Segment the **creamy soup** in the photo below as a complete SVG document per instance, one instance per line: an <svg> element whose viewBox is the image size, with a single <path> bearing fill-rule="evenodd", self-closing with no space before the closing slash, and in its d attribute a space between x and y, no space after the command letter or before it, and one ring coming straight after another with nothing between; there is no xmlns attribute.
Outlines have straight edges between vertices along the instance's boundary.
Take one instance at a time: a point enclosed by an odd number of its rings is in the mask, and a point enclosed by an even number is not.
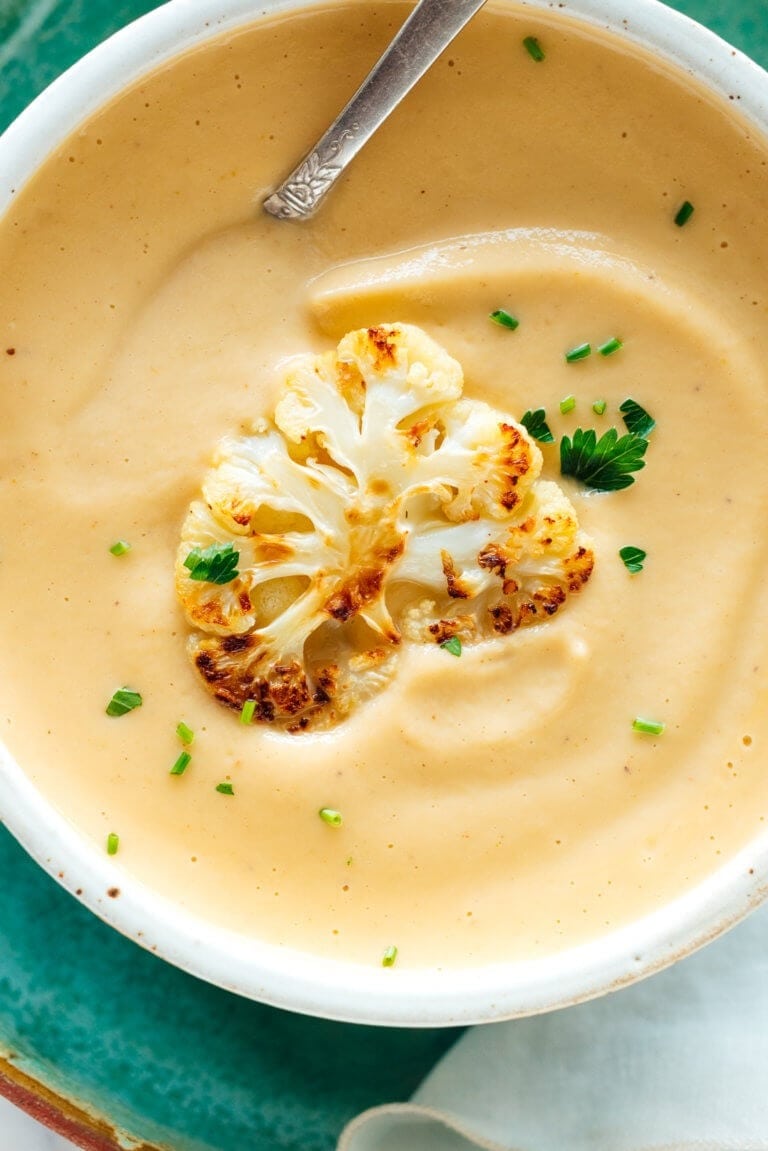
<svg viewBox="0 0 768 1151"><path fill-rule="evenodd" d="M113 834L115 888L126 872L210 923L312 953L376 964L395 945L398 966L461 965L539 956L607 933L690 889L762 830L768 804L764 518L768 493L768 264L761 238L768 211L768 151L733 110L645 55L553 14L489 7L470 25L359 157L314 220L293 225L264 216L258 201L304 153L348 97L406 14L402 4L336 3L229 34L159 70L88 122L45 163L0 224L0 653L2 737L44 795L103 852ZM289 357L332 349L347 330L388 322L418 324L464 366L464 394L516 417L543 407L556 443L543 445L543 475L563 486L595 551L591 581L547 622L451 652L437 645L404 644L393 679L339 724L298 734L242 722L210 694L187 655L188 624L175 597L174 568L182 525L221 436L239 434L274 408ZM619 407L629 396L654 417L643 468L625 491L593 492L560 472L559 441L579 429L627 431ZM104 713L114 691L140 691L143 705L118 718ZM195 732L185 772L169 773L181 752L179 721ZM629 545L646 553L641 571L630 572L618 552ZM488 318L498 308L520 320L516 330ZM522 43L536 35L545 57L534 61ZM586 342L592 354L569 362L564 353ZM687 223L674 224L684 200L695 208ZM318 817L324 807L342 814L341 826Z"/></svg>

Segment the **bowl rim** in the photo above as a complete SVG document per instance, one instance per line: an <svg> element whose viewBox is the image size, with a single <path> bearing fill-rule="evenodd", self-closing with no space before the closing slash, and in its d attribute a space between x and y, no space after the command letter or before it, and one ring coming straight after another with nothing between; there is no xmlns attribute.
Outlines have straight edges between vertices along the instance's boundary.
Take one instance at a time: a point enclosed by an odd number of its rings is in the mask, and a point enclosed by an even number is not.
<svg viewBox="0 0 768 1151"><path fill-rule="evenodd" d="M346 1022L412 1027L452 1026L504 1020L574 1004L646 977L703 945L743 917L768 895L768 832L754 839L703 882L661 908L594 941L533 961L500 963L464 969L378 967L325 958L244 937L188 913L122 871L48 803L0 743L0 819L41 866L108 924L183 970L230 991L282 1008ZM239 25L315 6L312 0L207 0L203 5L171 0L104 41L55 81L0 135L0 213L4 212L41 162L95 111L127 86L182 52ZM630 16L618 14L613 0L567 0L557 5L558 13L618 36L658 55L720 97L738 104L738 113L768 138L768 75L757 64L696 22L656 0L634 0ZM547 0L496 0L494 6L551 13L554 6ZM120 882L119 899L110 894Z"/></svg>

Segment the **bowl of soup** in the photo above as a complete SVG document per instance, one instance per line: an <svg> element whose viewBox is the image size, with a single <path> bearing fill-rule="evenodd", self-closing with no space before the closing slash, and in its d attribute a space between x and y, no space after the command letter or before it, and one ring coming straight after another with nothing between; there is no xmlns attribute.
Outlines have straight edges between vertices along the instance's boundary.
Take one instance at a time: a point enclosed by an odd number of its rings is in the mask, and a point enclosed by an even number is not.
<svg viewBox="0 0 768 1151"><path fill-rule="evenodd" d="M358 156L315 217L298 222L272 219L260 205L344 105L410 10L401 3L210 0L193 8L173 0L100 46L43 94L0 139L0 366L3 400L0 503L1 818L37 861L99 916L170 962L249 998L342 1020L420 1026L496 1020L570 1004L651 974L725 929L761 900L768 872L765 674L768 626L761 527L768 494L763 428L768 409L768 264L759 239L768 207L768 77L702 27L652 0L639 0L625 19L604 1L488 3Z"/></svg>

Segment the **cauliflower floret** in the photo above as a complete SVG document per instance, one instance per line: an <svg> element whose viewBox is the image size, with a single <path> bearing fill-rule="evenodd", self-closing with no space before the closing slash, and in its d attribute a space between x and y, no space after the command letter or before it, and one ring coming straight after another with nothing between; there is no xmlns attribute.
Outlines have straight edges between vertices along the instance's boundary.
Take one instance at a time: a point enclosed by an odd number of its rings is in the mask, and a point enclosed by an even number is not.
<svg viewBox="0 0 768 1151"><path fill-rule="evenodd" d="M392 324L348 333L335 352L293 360L272 422L260 416L250 436L222 440L203 486L203 500L192 503L183 527L176 568L177 592L194 632L189 641L192 661L219 701L239 710L246 700L255 700L255 719L293 731L334 724L384 686L394 673L402 640L439 644L457 635L466 643L480 642L550 618L590 577L594 557L571 504L557 485L540 479L542 452L520 424L484 403L462 399L462 367L423 331L410 325ZM237 551L222 583L208 582L189 560L214 546Z"/></svg>

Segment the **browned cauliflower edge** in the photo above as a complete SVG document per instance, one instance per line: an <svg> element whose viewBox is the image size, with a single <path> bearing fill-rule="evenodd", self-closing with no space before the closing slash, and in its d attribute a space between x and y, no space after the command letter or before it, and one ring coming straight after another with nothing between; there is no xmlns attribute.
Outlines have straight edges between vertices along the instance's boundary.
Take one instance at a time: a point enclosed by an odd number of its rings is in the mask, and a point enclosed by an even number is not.
<svg viewBox="0 0 768 1151"><path fill-rule="evenodd" d="M556 483L540 479L542 452L519 422L483 403L462 398L463 374L460 365L424 331L406 324L389 324L347 333L334 352L292 360L272 419L258 418L250 435L224 438L183 525L176 566L176 591L193 632L188 642L192 661L216 699L235 710L254 700L254 720L292 732L331 727L381 689L394 674L402 641L442 644L456 635L469 645L550 620L590 578L595 557L569 500ZM237 574L222 585L191 578L189 555L214 545L236 549Z"/></svg>

